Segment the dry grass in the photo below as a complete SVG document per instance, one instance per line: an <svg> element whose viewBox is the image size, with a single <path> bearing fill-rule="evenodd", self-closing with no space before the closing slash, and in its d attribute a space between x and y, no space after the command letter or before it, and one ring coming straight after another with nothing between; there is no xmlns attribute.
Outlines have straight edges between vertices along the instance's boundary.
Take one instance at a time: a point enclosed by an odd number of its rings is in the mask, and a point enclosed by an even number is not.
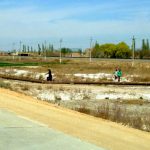
<svg viewBox="0 0 150 150"><path fill-rule="evenodd" d="M95 110L92 110L84 105L79 106L81 107L75 108L75 110L80 112L83 113L95 116L95 117L99 117L105 119L110 120L114 122L120 123L124 125L125 125L138 129L143 130L149 132L150 132L150 112L144 112L140 113L139 111L134 111L130 112L128 111L126 106L123 106L117 103L112 104L108 102L104 102L98 106Z"/></svg>
<svg viewBox="0 0 150 150"><path fill-rule="evenodd" d="M77 73L100 73L100 72L104 73L108 73L113 74L114 71L116 67L120 67L123 73L123 76L128 77L130 78L131 74L133 76L132 79L133 81L144 82L150 82L150 75L149 77L150 71L150 62L136 60L133 67L131 60L115 60L107 59L109 60L97 59L93 59L90 63L88 58L78 59L67 59L63 58L62 60L62 64L59 63L59 59L53 58L47 58L47 60L40 58L36 58L32 57L30 58L24 58L20 60L20 61L24 63L35 62L39 63L44 62L46 63L44 64L42 64L36 68L20 67L26 70L37 72L47 72L48 68L50 68L57 78L57 80L68 80L68 77L65 77L64 74L72 74L70 75ZM10 61L16 63L18 62L18 58L13 61L11 57ZM80 80L74 78L70 80ZM10 68L14 68L16 67L12 67Z"/></svg>
<svg viewBox="0 0 150 150"><path fill-rule="evenodd" d="M78 107L80 108L76 108L75 110L82 113L89 114L91 113L91 110L87 108L83 107Z"/></svg>
<svg viewBox="0 0 150 150"><path fill-rule="evenodd" d="M102 61L97 61L90 63L86 61L87 62L79 61L81 62L70 61L69 63L65 64L58 64L52 65L52 64L47 67L46 65L46 71L48 67L51 68L54 73L60 75L58 76L62 76L61 79L65 78L64 77L64 74L68 74L83 73L98 73L100 72L113 74L115 68L119 66L122 70L123 74L123 76L129 76L133 75L133 81L146 82L150 82L150 75L149 77L150 71L150 63L148 62L136 62L134 66L135 67L133 67L131 62L127 61L107 60L108 61L100 60ZM73 80L77 80L79 79L75 79ZM139 77L134 77L137 76Z"/></svg>
<svg viewBox="0 0 150 150"><path fill-rule="evenodd" d="M30 86L28 85L21 85L21 90L24 91L29 91L30 90Z"/></svg>
<svg viewBox="0 0 150 150"><path fill-rule="evenodd" d="M77 94L78 93L83 93L83 97L82 100L79 101L79 107L72 105L71 107L77 111L105 119L120 123L124 125L126 125L142 130L150 132L150 112L146 110L142 111L142 112L138 110L134 110L128 109L128 106L137 106L142 107L141 105L145 106L146 105L150 103L148 101L144 101L141 96L141 99L133 100L116 100L115 102L110 100L104 100L106 101L96 103L95 101L91 103L89 103L91 98L90 95L91 91L89 90L77 88L75 89L74 89L73 93ZM45 87L46 89L51 90L51 89L55 91L56 93L59 92L67 90L67 91L71 92L69 88L65 89L63 87L55 86L57 87L52 87L52 85L50 85ZM17 86L20 86L21 91L24 91L24 93L28 92L32 89L33 92L33 87L30 86L25 84L25 85L21 83ZM59 105L60 105L62 100L60 96L56 94L54 103L56 103ZM11 85L8 83L0 82L0 87L9 88L11 89ZM43 88L40 84L39 86L38 84L37 89L40 91L44 90L44 86ZM93 107L89 107L89 105L96 105ZM112 92L113 94L113 91L109 91L107 92ZM50 101L48 102L52 102L54 101ZM148 107L150 105L146 106Z"/></svg>
<svg viewBox="0 0 150 150"><path fill-rule="evenodd" d="M123 104L130 105L140 105L149 104L150 102L145 100L144 101L142 97L140 97L140 99L126 100L120 100L122 101L118 100L113 103Z"/></svg>
<svg viewBox="0 0 150 150"><path fill-rule="evenodd" d="M138 77L134 77L133 76L132 81L137 82L137 81L140 82L150 82L150 76L148 75L142 75Z"/></svg>

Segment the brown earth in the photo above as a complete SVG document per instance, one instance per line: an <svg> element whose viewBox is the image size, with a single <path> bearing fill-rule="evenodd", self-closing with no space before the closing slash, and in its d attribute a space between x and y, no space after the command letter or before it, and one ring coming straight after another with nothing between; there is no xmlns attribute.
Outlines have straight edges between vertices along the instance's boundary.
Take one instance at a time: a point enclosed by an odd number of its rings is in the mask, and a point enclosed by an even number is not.
<svg viewBox="0 0 150 150"><path fill-rule="evenodd" d="M83 114L54 105L34 99L34 98L5 89L0 89L0 108L6 108L18 114L29 118L33 120L38 121L47 125L51 128L58 130L73 136L89 142L94 144L105 148L109 150L149 150L150 148L150 133L145 132L123 126L119 124L108 121L90 116Z"/></svg>

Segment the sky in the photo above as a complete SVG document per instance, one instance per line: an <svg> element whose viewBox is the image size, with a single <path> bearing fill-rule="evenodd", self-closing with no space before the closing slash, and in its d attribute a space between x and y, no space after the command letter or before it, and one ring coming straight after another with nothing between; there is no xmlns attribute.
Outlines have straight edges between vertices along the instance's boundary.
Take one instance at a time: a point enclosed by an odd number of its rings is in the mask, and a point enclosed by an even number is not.
<svg viewBox="0 0 150 150"><path fill-rule="evenodd" d="M60 44L59 42L62 38L62 46L72 48L82 48L84 49L90 47L90 40L92 36L92 42L93 46L96 41L101 44L108 43L118 43L122 41L126 42L129 46L131 45L133 34L136 39L137 47L140 47L142 39L150 39L150 0L83 0L0 0L0 50L10 50L14 48L19 50L19 46L20 40L23 44L30 45L36 47L38 43L42 43L44 42L53 44L55 48L59 48Z"/></svg>

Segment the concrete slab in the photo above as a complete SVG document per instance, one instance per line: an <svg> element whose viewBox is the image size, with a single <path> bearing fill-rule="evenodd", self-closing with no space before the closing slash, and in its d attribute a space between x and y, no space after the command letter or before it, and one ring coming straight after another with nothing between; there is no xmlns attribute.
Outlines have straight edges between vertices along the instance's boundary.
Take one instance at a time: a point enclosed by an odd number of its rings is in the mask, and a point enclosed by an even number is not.
<svg viewBox="0 0 150 150"><path fill-rule="evenodd" d="M94 145L73 137L60 132L49 128L44 125L41 124L27 119L17 115L15 113L11 112L6 109L0 109L0 149L3 150L105 150L102 148L98 147Z"/></svg>

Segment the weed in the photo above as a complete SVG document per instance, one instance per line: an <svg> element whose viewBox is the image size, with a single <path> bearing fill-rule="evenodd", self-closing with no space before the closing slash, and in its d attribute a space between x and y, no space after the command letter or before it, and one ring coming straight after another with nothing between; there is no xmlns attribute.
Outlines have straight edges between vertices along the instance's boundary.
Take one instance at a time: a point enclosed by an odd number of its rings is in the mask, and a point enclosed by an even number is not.
<svg viewBox="0 0 150 150"><path fill-rule="evenodd" d="M33 74L28 72L26 76L26 78L31 78L32 75Z"/></svg>
<svg viewBox="0 0 150 150"><path fill-rule="evenodd" d="M55 95L55 103L60 105L61 97L57 95Z"/></svg>
<svg viewBox="0 0 150 150"><path fill-rule="evenodd" d="M42 86L38 86L37 89L41 91L42 90Z"/></svg>
<svg viewBox="0 0 150 150"><path fill-rule="evenodd" d="M40 75L39 78L39 80L44 80L44 79L43 75Z"/></svg>
<svg viewBox="0 0 150 150"><path fill-rule="evenodd" d="M148 113L141 114L141 113L134 111L133 110L132 115L129 111L128 112L126 107L123 107L117 103L113 104L113 105L108 102L104 102L94 110L92 111L84 105L80 107L75 108L75 110L83 113L92 115L96 117L99 117L105 119L110 120L114 122L122 123L123 125L127 125L134 128L142 130L149 132L150 132L150 114Z"/></svg>
<svg viewBox="0 0 150 150"><path fill-rule="evenodd" d="M87 109L85 105L81 105L79 108L75 108L75 110L82 113L89 114L91 113L91 111L88 107Z"/></svg>
<svg viewBox="0 0 150 150"><path fill-rule="evenodd" d="M27 85L23 85L21 88L22 91L27 91L31 88Z"/></svg>
<svg viewBox="0 0 150 150"><path fill-rule="evenodd" d="M99 107L98 105L96 112L95 110L94 116L99 117L105 119L109 119L109 113L110 107L107 101L106 103L102 103Z"/></svg>
<svg viewBox="0 0 150 150"><path fill-rule="evenodd" d="M0 88L4 88L9 89L11 88L11 84L10 83L6 83L2 81L0 81Z"/></svg>

